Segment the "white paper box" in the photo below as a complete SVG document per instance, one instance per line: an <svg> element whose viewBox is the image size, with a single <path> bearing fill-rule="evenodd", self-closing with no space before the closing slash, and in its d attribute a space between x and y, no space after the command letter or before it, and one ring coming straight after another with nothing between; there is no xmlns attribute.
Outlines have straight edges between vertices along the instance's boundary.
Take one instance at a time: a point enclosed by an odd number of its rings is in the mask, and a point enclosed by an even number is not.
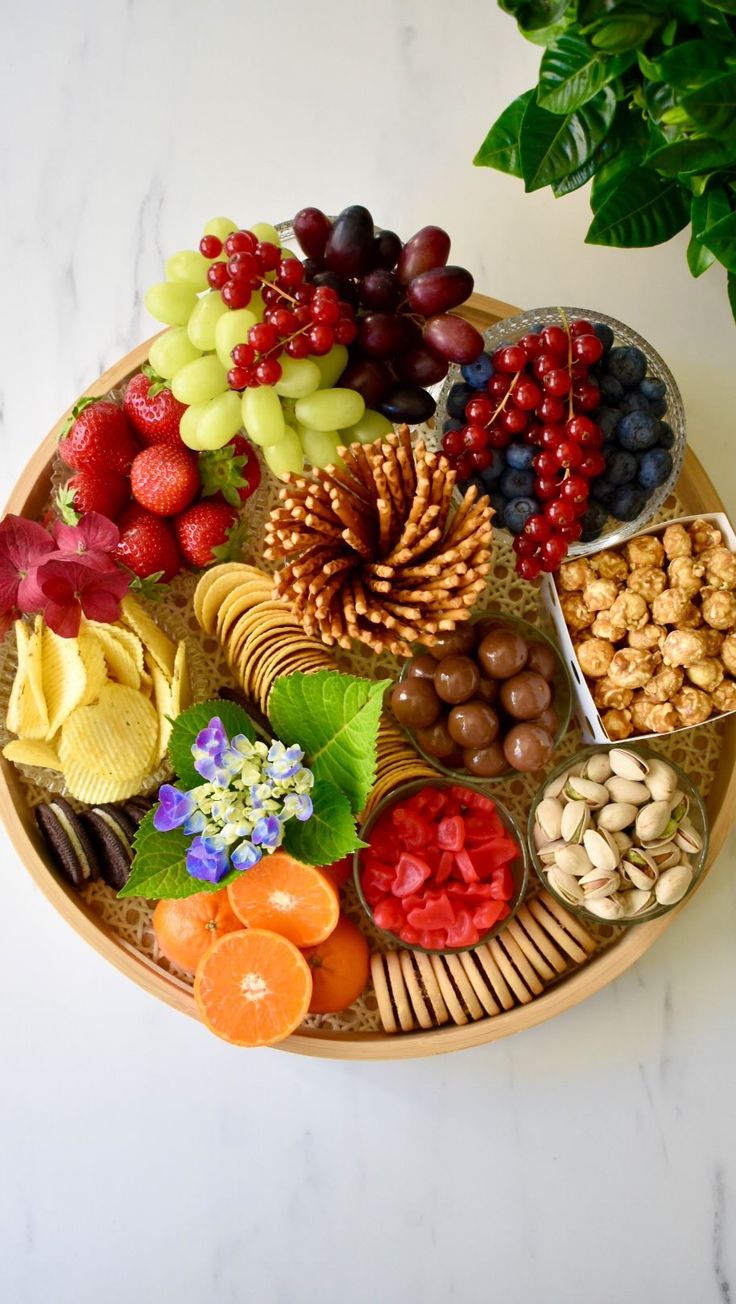
<svg viewBox="0 0 736 1304"><path fill-rule="evenodd" d="M554 579L549 575L543 575L542 580L542 599L553 621L561 651L567 662L570 671L574 696L573 714L585 743L604 743L610 741L601 721L601 717L577 660L569 631L562 612ZM680 517L643 530L631 538L661 534L669 525L678 524L687 525L698 519L714 523L722 533L724 543L731 551L736 552L736 533L724 513L704 513ZM641 735L631 735L627 741L641 740L650 742L658 736L668 736L649 733ZM686 729L700 727L696 725L687 725L669 732L681 732ZM711 720L721 719L734 711L711 716ZM622 551L624 545L620 545L615 551Z"/></svg>

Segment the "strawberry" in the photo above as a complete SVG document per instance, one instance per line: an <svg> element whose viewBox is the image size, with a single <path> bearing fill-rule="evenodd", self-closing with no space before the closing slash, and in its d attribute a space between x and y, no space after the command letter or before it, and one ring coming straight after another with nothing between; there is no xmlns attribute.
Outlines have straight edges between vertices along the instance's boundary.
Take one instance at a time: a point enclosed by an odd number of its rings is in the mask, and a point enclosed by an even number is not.
<svg viewBox="0 0 736 1304"><path fill-rule="evenodd" d="M233 560L241 555L245 524L236 525L238 514L236 509L227 503L200 501L175 518L174 527L181 551L188 564L195 567L205 567L216 561Z"/></svg>
<svg viewBox="0 0 736 1304"><path fill-rule="evenodd" d="M131 491L136 501L148 510L159 516L167 516L179 514L192 502L200 487L200 479L197 456L180 443L176 446L169 444L154 444L138 453L133 462L130 474Z"/></svg>
<svg viewBox="0 0 736 1304"><path fill-rule="evenodd" d="M229 443L219 449L201 453L199 457L203 496L218 494L227 502L236 507L247 500L257 489L261 480L261 469L255 449L244 436L236 435Z"/></svg>
<svg viewBox="0 0 736 1304"><path fill-rule="evenodd" d="M76 524L80 516L91 511L97 512L114 521L129 501L130 489L127 479L114 473L87 469L78 472L69 479L64 487L59 489L57 496L57 503L61 519L68 524Z"/></svg>
<svg viewBox="0 0 736 1304"><path fill-rule="evenodd" d="M137 451L137 446L126 416L120 406L111 401L83 397L74 407L65 427L58 448L60 456L67 465L76 470L97 470L124 474L130 466Z"/></svg>
<svg viewBox="0 0 736 1304"><path fill-rule="evenodd" d="M130 381L123 395L123 409L142 442L147 445L162 443L177 445L181 443L179 428L180 419L187 406L176 399L164 380L160 377L146 364Z"/></svg>
<svg viewBox="0 0 736 1304"><path fill-rule="evenodd" d="M159 517L132 503L123 514L118 522L121 537L114 553L115 559L142 578L154 576L168 582L181 570L182 561L176 539L169 525Z"/></svg>

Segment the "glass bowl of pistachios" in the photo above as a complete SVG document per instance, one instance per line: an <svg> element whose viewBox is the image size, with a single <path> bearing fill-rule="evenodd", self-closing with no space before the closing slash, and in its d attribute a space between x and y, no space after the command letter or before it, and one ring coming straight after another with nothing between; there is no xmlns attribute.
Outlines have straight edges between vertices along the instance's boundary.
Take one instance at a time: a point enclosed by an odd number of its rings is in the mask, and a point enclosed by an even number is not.
<svg viewBox="0 0 736 1304"><path fill-rule="evenodd" d="M540 881L561 904L589 922L626 926L653 920L679 905L691 893L705 865L708 847L708 823L704 803L696 787L681 768L646 745L588 746L553 769L536 795L529 814L529 844L532 861Z"/></svg>

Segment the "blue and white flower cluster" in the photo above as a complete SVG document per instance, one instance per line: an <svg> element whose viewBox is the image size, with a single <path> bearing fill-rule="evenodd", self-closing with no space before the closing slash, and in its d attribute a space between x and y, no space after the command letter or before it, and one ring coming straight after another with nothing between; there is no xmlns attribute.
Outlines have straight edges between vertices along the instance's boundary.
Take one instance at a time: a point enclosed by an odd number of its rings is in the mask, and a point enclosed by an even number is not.
<svg viewBox="0 0 736 1304"><path fill-rule="evenodd" d="M214 717L198 735L191 749L195 768L206 782L188 791L166 784L159 789L159 804L153 820L156 830L166 832L179 828L192 839L186 854L186 868L193 878L217 883L230 869L247 870L283 841L285 823L292 818L306 822L313 810L310 794L314 781L312 771L302 765L304 753L298 746L286 747L281 741L254 742L241 734L229 739L220 717Z"/></svg>

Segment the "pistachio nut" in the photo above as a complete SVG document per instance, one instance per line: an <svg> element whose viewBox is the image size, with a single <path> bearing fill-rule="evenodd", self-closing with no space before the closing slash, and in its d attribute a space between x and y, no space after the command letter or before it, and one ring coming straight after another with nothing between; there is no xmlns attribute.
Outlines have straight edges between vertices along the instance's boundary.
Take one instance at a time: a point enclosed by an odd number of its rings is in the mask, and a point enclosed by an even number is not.
<svg viewBox="0 0 736 1304"><path fill-rule="evenodd" d="M585 901L585 907L591 913L608 922L614 922L624 917L624 907L620 894L595 898Z"/></svg>
<svg viewBox="0 0 736 1304"><path fill-rule="evenodd" d="M658 880L655 889L656 898L659 904L666 906L674 905L683 898L692 882L693 876L692 870L688 865L680 864L664 871Z"/></svg>
<svg viewBox="0 0 736 1304"><path fill-rule="evenodd" d="M613 774L622 778L633 781L641 781L648 775L650 766L647 761L635 751L625 748L614 748L609 751L608 755Z"/></svg>
<svg viewBox="0 0 736 1304"><path fill-rule="evenodd" d="M597 753L593 753L586 762L582 773L583 777L598 783L604 783L606 779L610 777L612 770L607 751Z"/></svg>
<svg viewBox="0 0 736 1304"><path fill-rule="evenodd" d="M564 849L565 843L558 839L557 841L549 842L537 849L537 856L542 865L550 865L556 862L556 858L560 850Z"/></svg>
<svg viewBox="0 0 736 1304"><path fill-rule="evenodd" d="M582 845L572 843L563 845L557 853L555 863L559 869L578 878L589 871L592 867L592 863Z"/></svg>
<svg viewBox="0 0 736 1304"><path fill-rule="evenodd" d="M682 852L673 841L665 842L660 846L647 848L652 860L660 872L681 862L682 858Z"/></svg>
<svg viewBox="0 0 736 1304"><path fill-rule="evenodd" d="M544 798L558 798L562 793L568 777L568 771L563 771L547 784L544 790Z"/></svg>
<svg viewBox="0 0 736 1304"><path fill-rule="evenodd" d="M582 901L583 897L583 890L577 878L552 865L547 872L547 881L552 890L565 902L574 905Z"/></svg>
<svg viewBox="0 0 736 1304"><path fill-rule="evenodd" d="M641 842L646 843L659 839L664 835L670 818L670 806L668 801L650 802L639 810L636 820L635 827L636 835Z"/></svg>
<svg viewBox="0 0 736 1304"><path fill-rule="evenodd" d="M567 777L581 777L584 771L586 762L582 761L577 763L573 766L571 766L567 772Z"/></svg>
<svg viewBox="0 0 736 1304"><path fill-rule="evenodd" d="M653 891L644 889L632 889L621 894L625 917L630 918L641 914L652 906L655 902L656 898Z"/></svg>
<svg viewBox="0 0 736 1304"><path fill-rule="evenodd" d="M612 837L620 853L624 853L633 845L631 837L624 830L612 830Z"/></svg>
<svg viewBox="0 0 736 1304"><path fill-rule="evenodd" d="M537 850L546 845L549 840L547 838L545 833L535 821L533 828L532 835L534 846Z"/></svg>
<svg viewBox="0 0 736 1304"><path fill-rule="evenodd" d="M634 823L637 815L637 807L630 803L620 802L611 802L600 810L597 819L597 825L599 829L604 829L612 833L621 831Z"/></svg>
<svg viewBox="0 0 736 1304"><path fill-rule="evenodd" d="M561 822L563 810L563 803L557 798L545 798L537 808L535 817L537 826L545 833L547 841L554 841L560 839Z"/></svg>
<svg viewBox="0 0 736 1304"><path fill-rule="evenodd" d="M605 830L598 830L590 829L585 832L583 839L584 847L594 867L600 870L610 872L615 869L621 858L619 850L610 834Z"/></svg>
<svg viewBox="0 0 736 1304"><path fill-rule="evenodd" d="M592 810L599 810L611 800L608 789L603 785L581 776L573 776L568 778L564 788L564 794L570 801L584 801Z"/></svg>
<svg viewBox="0 0 736 1304"><path fill-rule="evenodd" d="M608 896L616 892L620 886L620 876L616 870L606 871L595 868L579 880L580 885L584 892L586 905L589 900L593 900L599 897Z"/></svg>
<svg viewBox="0 0 736 1304"><path fill-rule="evenodd" d="M626 855L621 866L622 871L635 888L646 890L651 890L656 882L659 872L651 857L641 850L632 848Z"/></svg>
<svg viewBox="0 0 736 1304"><path fill-rule="evenodd" d="M703 840L700 834L694 827L689 820L685 819L681 823L676 833L674 841L677 847L682 851L690 855L695 855L702 851L703 845Z"/></svg>
<svg viewBox="0 0 736 1304"><path fill-rule="evenodd" d="M583 800L571 801L564 807L561 822L561 837L567 843L580 843L586 830L590 828L592 822L590 808Z"/></svg>
<svg viewBox="0 0 736 1304"><path fill-rule="evenodd" d="M613 775L606 782L611 800L617 802L626 802L639 807L651 800L649 791L644 783L638 782L615 775Z"/></svg>
<svg viewBox="0 0 736 1304"><path fill-rule="evenodd" d="M677 777L674 771L663 760L656 759L649 761L649 771L646 777L645 782L653 800L671 800L677 788Z"/></svg>

